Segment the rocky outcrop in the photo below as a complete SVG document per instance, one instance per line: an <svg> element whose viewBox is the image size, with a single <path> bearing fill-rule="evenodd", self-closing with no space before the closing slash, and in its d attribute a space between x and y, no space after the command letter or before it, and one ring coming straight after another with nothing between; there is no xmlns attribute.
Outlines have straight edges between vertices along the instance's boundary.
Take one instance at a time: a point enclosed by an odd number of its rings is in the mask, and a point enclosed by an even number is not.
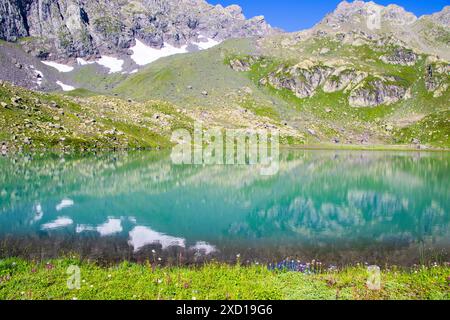
<svg viewBox="0 0 450 320"><path fill-rule="evenodd" d="M265 85L270 85L277 89L286 89L292 92L299 98L308 98L314 96L319 88L328 93L340 91L349 92L349 104L354 107L375 107L381 105L390 105L399 101L410 97L410 90L405 84L403 80L392 77L372 77L369 79L367 73L344 67L335 69L332 67L321 65L314 65L307 68L301 67L297 66L289 67L284 66L260 80L260 84Z"/></svg>
<svg viewBox="0 0 450 320"><path fill-rule="evenodd" d="M25 1L5 0L0 0L0 39L8 41L16 41L20 37L24 37L28 35L28 27L26 17L26 7Z"/></svg>
<svg viewBox="0 0 450 320"><path fill-rule="evenodd" d="M323 88L324 92L330 93L344 90L350 87L354 86L361 82L363 79L367 77L367 74L363 72L357 71L353 69L340 68L333 73L326 81Z"/></svg>
<svg viewBox="0 0 450 320"><path fill-rule="evenodd" d="M448 48L450 12L450 6L445 7L442 11L431 15L417 17L412 13L408 12L402 7L395 5L382 6L370 1L352 1L354 2L342 1L333 12L329 14L318 24L312 29L311 34L316 35L322 34L335 35L346 34L353 32L356 34L364 34L363 38L345 39L347 43L349 42L355 45L360 45L366 43L367 39L372 40L382 36L390 36L397 41L399 45L402 43L418 52L438 55L449 60L450 56Z"/></svg>
<svg viewBox="0 0 450 320"><path fill-rule="evenodd" d="M99 53L120 52L125 53L134 43L134 39L138 38L148 45L160 48L166 43L177 46L200 42L207 38L218 41L230 38L262 36L275 32L261 16L250 19L245 18L240 7L235 5L227 7L209 5L205 0L140 0L131 2L116 0L82 1L73 0L0 0L0 10L2 22L0 28L0 39L14 41L20 37L29 36L47 40L48 48L62 58L94 56ZM29 43L31 51L33 43Z"/></svg>
<svg viewBox="0 0 450 320"><path fill-rule="evenodd" d="M390 64L407 66L411 66L416 64L418 58L417 54L415 54L413 50L404 48L396 48L392 54L386 55L381 57L381 60L386 63Z"/></svg>
<svg viewBox="0 0 450 320"><path fill-rule="evenodd" d="M450 6L447 6L443 8L443 10L434 14L429 16L430 20L444 27L450 27Z"/></svg>
<svg viewBox="0 0 450 320"><path fill-rule="evenodd" d="M56 81L60 80L66 82L70 82L62 75L52 68L42 64L39 58L31 57L17 46L14 44L5 42L0 44L0 79L7 81L18 86L36 90L50 91L51 90L58 90L60 86L56 85Z"/></svg>
<svg viewBox="0 0 450 320"><path fill-rule="evenodd" d="M367 81L364 81L351 91L349 98L350 105L354 107L375 107L381 105L390 105L408 97L408 88L390 82L380 78L375 78Z"/></svg>
<svg viewBox="0 0 450 320"><path fill-rule="evenodd" d="M433 97L439 97L443 95L447 91L449 86L448 82L450 71L450 66L445 63L435 61L430 63L426 66L425 77L425 84L427 91L433 93Z"/></svg>
<svg viewBox="0 0 450 320"><path fill-rule="evenodd" d="M335 11L326 16L326 17L320 24L335 30L342 29L347 29L351 27L364 30L367 29L372 30L379 29L383 26L390 25L408 25L413 23L418 19L415 15L396 5L383 6L375 4L374 2L356 1L351 2L343 1L338 6Z"/></svg>
<svg viewBox="0 0 450 320"><path fill-rule="evenodd" d="M235 71L240 72L247 72L251 70L251 67L254 62L252 57L248 58L250 59L243 59L235 58L230 60L229 64L231 68Z"/></svg>
<svg viewBox="0 0 450 320"><path fill-rule="evenodd" d="M288 67L284 66L277 71L269 74L267 78L263 78L260 82L262 84L269 84L275 88L280 89L287 89L291 91L299 98L307 98L312 96L316 93L316 89L320 86L324 84L328 77L335 71L330 67L319 65L313 66L310 68L306 68L296 65L298 66Z"/></svg>

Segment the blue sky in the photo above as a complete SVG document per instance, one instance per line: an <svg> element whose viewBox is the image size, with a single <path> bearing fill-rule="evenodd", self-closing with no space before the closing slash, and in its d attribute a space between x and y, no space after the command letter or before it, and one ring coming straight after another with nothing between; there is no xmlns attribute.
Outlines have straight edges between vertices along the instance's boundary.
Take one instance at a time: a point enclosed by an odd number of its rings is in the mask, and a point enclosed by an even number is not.
<svg viewBox="0 0 450 320"><path fill-rule="evenodd" d="M248 18L258 15L264 15L269 23L273 26L281 28L287 31L296 31L309 28L318 22L328 13L334 10L341 0L244 0L206 0L210 3L215 4L221 4L225 6L232 4L237 4L243 7L244 13ZM450 5L450 0L375 0L376 3L384 5L394 3L403 7L419 16L425 14L430 14L442 10L443 6Z"/></svg>

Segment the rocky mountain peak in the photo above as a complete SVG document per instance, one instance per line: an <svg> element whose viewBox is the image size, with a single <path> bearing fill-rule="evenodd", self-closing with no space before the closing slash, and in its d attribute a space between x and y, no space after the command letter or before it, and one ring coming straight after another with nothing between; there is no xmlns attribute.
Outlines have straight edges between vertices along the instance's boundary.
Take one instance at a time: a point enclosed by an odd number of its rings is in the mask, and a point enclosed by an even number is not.
<svg viewBox="0 0 450 320"><path fill-rule="evenodd" d="M232 17L240 19L245 19L245 17L243 13L243 11L241 7L237 5L231 5L224 8Z"/></svg>
<svg viewBox="0 0 450 320"><path fill-rule="evenodd" d="M432 21L445 27L450 27L450 6L445 6L442 11L436 13L429 16L430 17Z"/></svg>
<svg viewBox="0 0 450 320"><path fill-rule="evenodd" d="M0 39L14 41L21 37L31 37L40 41L35 47L48 52L60 58L88 57L108 53L126 53L137 39L154 48L160 48L167 44L178 47L192 43L197 43L203 39L211 39L221 41L230 38L262 36L270 34L273 30L261 16L246 20L240 6L232 5L227 7L211 5L204 0L138 0L132 1L110 0L87 1L71 0L0 0L1 23L0 28ZM33 40L28 50L33 52Z"/></svg>
<svg viewBox="0 0 450 320"><path fill-rule="evenodd" d="M372 1L368 2L358 0L351 2L345 1L341 2L333 12L326 16L326 17L321 24L336 29L340 29L345 25L363 29L367 28L372 29L378 28L387 23L391 25L406 25L414 23L417 19L415 15L405 10L404 8L397 5L391 5L385 6L379 5Z"/></svg>
<svg viewBox="0 0 450 320"><path fill-rule="evenodd" d="M418 18L412 13L407 11L402 7L397 5L393 4L389 5L383 9L383 18L388 21L392 22L396 24L405 25L414 23Z"/></svg>

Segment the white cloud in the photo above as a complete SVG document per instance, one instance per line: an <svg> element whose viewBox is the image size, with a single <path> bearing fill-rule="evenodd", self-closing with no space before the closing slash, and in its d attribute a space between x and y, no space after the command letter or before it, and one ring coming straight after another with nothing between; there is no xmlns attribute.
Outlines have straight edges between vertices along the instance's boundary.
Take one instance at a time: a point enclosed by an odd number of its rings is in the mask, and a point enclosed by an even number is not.
<svg viewBox="0 0 450 320"><path fill-rule="evenodd" d="M74 201L70 199L64 199L56 206L56 210L59 211L60 211L66 208L70 207L74 205Z"/></svg>
<svg viewBox="0 0 450 320"><path fill-rule="evenodd" d="M212 253L217 251L216 247L205 242L197 242L196 245L191 247L191 249L205 254L208 255Z"/></svg>
<svg viewBox="0 0 450 320"><path fill-rule="evenodd" d="M122 232L123 230L120 219L115 219L109 218L107 222L97 227L97 231L99 232L101 236L106 236Z"/></svg>
<svg viewBox="0 0 450 320"><path fill-rule="evenodd" d="M122 232L123 230L122 224L122 220L120 219L108 218L108 221L103 224L96 227L95 227L91 225L77 225L76 230L77 233L81 233L87 231L93 232L97 232L102 236L107 236Z"/></svg>
<svg viewBox="0 0 450 320"><path fill-rule="evenodd" d="M44 214L42 207L40 203L37 203L33 208L34 217L33 218L31 222L32 224L39 221L43 218Z"/></svg>
<svg viewBox="0 0 450 320"><path fill-rule="evenodd" d="M170 236L154 231L150 228L141 226L136 226L129 234L130 238L129 243L133 247L135 252L139 251L142 248L147 245L154 244L159 244L162 246L162 250L172 246L185 247L185 239Z"/></svg>
<svg viewBox="0 0 450 320"><path fill-rule="evenodd" d="M73 224L73 220L69 218L65 217L58 217L57 219L52 222L50 222L41 226L41 229L44 230L48 230L57 229L69 226Z"/></svg>
<svg viewBox="0 0 450 320"><path fill-rule="evenodd" d="M87 231L96 231L96 228L92 226L88 225L87 225L80 224L76 226L76 233L81 233Z"/></svg>

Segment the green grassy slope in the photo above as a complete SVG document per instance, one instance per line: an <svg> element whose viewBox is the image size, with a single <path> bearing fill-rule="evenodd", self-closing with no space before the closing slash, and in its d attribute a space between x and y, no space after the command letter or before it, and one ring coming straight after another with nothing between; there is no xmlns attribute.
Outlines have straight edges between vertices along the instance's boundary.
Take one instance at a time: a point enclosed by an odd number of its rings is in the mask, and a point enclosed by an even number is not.
<svg viewBox="0 0 450 320"><path fill-rule="evenodd" d="M74 82L83 84L82 89L64 93L69 101L89 101L95 105L90 111L106 130L113 127L131 135L131 142L124 140L109 141L97 133L92 132L86 135L81 128L75 128L76 121L69 125L69 130L80 133L72 137L63 135L68 142L74 139L80 142L96 140L98 145L110 146L167 145L167 124L163 128L156 123L147 131L138 118L150 118L144 109L148 100L166 101L174 105L168 115L176 114L199 120L210 126L246 128L262 128L271 127L282 129L283 143L317 145L407 145L415 148L419 144L442 148L450 148L448 118L450 91L448 87L444 88L440 95L428 91L425 82L430 57L420 54L415 65L392 65L383 61L381 57L393 54L398 48L395 44L381 46L371 42L355 45L339 41L330 36L297 40L294 35L284 35L263 39L230 39L211 49L193 53L176 55L160 59L133 75L98 75L93 65L84 66L69 76ZM269 84L262 84L261 80L285 67L291 67L299 64L308 68L318 66L356 70L369 76L360 84L363 89L374 90L371 81L382 78L385 83L410 89L410 97L392 104L373 107L352 107L349 102L351 90L326 92L321 84L310 98L299 98L287 89L278 89ZM117 101L126 118L130 112L134 117L123 122L116 113L116 119L108 119L98 111L113 101ZM232 59L251 59L250 71L236 72L229 64ZM12 122L20 126L26 116L18 109L15 115L2 109ZM59 139L46 137L39 145L60 145ZM440 74L440 82L450 85L449 74ZM0 134L4 136L16 131L6 128ZM35 142L41 133L35 131ZM26 134L22 131L20 139L25 138ZM9 100L10 96L6 95L4 100Z"/></svg>
<svg viewBox="0 0 450 320"><path fill-rule="evenodd" d="M247 40L232 40L212 49L193 53L176 55L160 59L118 85L113 91L125 96L141 100L152 98L166 99L172 102L189 105L203 103L213 104L216 99L221 100L226 90L232 90L251 85L249 80L234 72L223 63L224 56L231 51L243 52L249 55L252 51L252 44ZM203 99L202 91L208 91L208 99ZM193 89L188 89L189 85Z"/></svg>
<svg viewBox="0 0 450 320"><path fill-rule="evenodd" d="M413 138L418 138L422 143L440 147L449 147L448 132L450 128L447 115L450 108L450 92L448 88L439 96L434 96L432 92L428 92L425 86L426 68L429 64L425 55L420 56L418 62L412 66L393 65L382 62L381 57L392 53L397 47L393 46L381 47L370 45L354 46L340 43L332 38L311 39L286 47L282 45L283 38L263 42L261 51L262 56L246 74L256 85L267 75L277 71L282 66L291 66L308 61L314 65L330 65L336 68L341 67L354 69L372 75L397 79L392 84L410 88L411 98L390 105L356 108L349 105L349 91L324 92L320 86L312 97L302 99L295 96L293 92L286 89L280 90L268 85L269 90L275 95L281 97L291 105L297 112L294 119L299 127L308 127L317 132L320 140L336 137L350 143L362 136L370 136L370 140L386 144L409 144ZM419 120L426 117L435 121L431 124ZM450 84L450 75L444 76L443 83ZM318 54L325 48L325 54ZM249 56L241 56L242 60Z"/></svg>
<svg viewBox="0 0 450 320"><path fill-rule="evenodd" d="M410 144L415 137L422 143L438 147L449 147L447 131L449 126L445 120L440 122L439 129L433 126L433 130L439 130L443 135L431 132L431 127L417 121L426 117L439 118L449 109L450 91L446 89L441 96L435 97L425 89L425 76L428 56L422 55L414 66L391 65L382 61L380 57L394 53L397 48L395 45L380 46L370 43L357 46L340 42L331 37L315 38L284 45L285 35L263 40L230 40L212 49L200 52L169 57L158 61L120 83L113 92L125 97L131 97L142 101L151 98L168 100L183 108L193 109L201 107L219 114L223 108L230 109L244 108L258 116L270 118L278 123L294 128L302 138L303 143L310 144L336 143L347 144ZM313 97L300 99L287 89L279 90L259 82L262 78L286 65L291 66L309 61L315 64L331 65L335 68L345 66L374 76L394 79L393 84L411 88L411 98L389 105L382 105L370 108L354 108L348 103L350 91L324 92L320 86ZM254 57L250 72L236 72L230 66L229 61L234 58L246 59ZM413 136L414 129L406 130L410 126L425 132L418 137Z"/></svg>
<svg viewBox="0 0 450 320"><path fill-rule="evenodd" d="M231 39L216 47L203 51L187 54L176 55L158 60L121 83L111 91L125 97L129 97L142 101L149 99L159 99L169 101L183 108L194 108L200 106L210 109L226 107L231 109L241 106L245 107L249 100L249 96L261 108L266 109L278 105L276 112L269 112L277 118L277 112L289 110L288 103L264 90L255 85L247 76L233 71L224 61L226 57L236 54L255 54L256 50L255 40L249 39Z"/></svg>
<svg viewBox="0 0 450 320"><path fill-rule="evenodd" d="M168 103L151 101L144 103L134 103L111 97L103 96L96 96L84 90L78 91L78 97L73 97L57 94L47 94L35 92L13 86L3 82L0 86L0 141L10 148L39 149L57 148L74 149L97 149L159 147L171 146L170 139L173 130L179 128L191 128L193 120L180 112L174 107Z"/></svg>

